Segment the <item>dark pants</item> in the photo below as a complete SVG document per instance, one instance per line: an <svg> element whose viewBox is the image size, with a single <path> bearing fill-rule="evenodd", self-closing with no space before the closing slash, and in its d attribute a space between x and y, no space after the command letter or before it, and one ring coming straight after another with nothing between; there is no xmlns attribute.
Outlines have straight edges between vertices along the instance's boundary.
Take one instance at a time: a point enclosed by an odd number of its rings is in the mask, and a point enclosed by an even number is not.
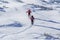
<svg viewBox="0 0 60 40"><path fill-rule="evenodd" d="M30 13L28 13L28 16L30 16Z"/></svg>
<svg viewBox="0 0 60 40"><path fill-rule="evenodd" d="M34 23L33 19L32 21L31 19L31 25L35 24Z"/></svg>

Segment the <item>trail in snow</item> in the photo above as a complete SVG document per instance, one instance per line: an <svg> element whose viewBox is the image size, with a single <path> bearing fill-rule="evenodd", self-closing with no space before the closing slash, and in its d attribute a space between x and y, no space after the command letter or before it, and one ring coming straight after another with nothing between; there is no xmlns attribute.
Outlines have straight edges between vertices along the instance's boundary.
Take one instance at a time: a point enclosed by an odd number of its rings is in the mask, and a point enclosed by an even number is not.
<svg viewBox="0 0 60 40"><path fill-rule="evenodd" d="M47 26L41 25L35 25L33 26L38 26L46 28L54 29L60 31L60 27L59 29L57 28Z"/></svg>
<svg viewBox="0 0 60 40"><path fill-rule="evenodd" d="M2 35L0 38L2 39L3 38L8 35Z"/></svg>
<svg viewBox="0 0 60 40"><path fill-rule="evenodd" d="M21 31L14 33L7 35L9 34L1 36L0 38L3 38L10 35L19 34L24 32L32 27L34 25L30 25L30 26Z"/></svg>
<svg viewBox="0 0 60 40"><path fill-rule="evenodd" d="M19 32L13 34L18 34L24 32L32 27L32 25L23 30Z"/></svg>
<svg viewBox="0 0 60 40"><path fill-rule="evenodd" d="M35 18L35 19L44 21L48 22L57 23L55 24L60 24L60 22L52 21L54 20L49 20L43 19Z"/></svg>

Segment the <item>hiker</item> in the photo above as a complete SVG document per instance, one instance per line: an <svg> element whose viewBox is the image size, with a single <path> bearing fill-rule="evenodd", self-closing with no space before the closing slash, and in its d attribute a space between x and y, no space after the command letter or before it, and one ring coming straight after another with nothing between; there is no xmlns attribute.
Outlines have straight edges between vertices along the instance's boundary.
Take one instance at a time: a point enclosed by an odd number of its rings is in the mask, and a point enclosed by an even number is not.
<svg viewBox="0 0 60 40"><path fill-rule="evenodd" d="M34 17L32 16L30 18L32 26L34 23Z"/></svg>
<svg viewBox="0 0 60 40"><path fill-rule="evenodd" d="M31 14L31 12L30 8L27 12L28 16L32 15Z"/></svg>

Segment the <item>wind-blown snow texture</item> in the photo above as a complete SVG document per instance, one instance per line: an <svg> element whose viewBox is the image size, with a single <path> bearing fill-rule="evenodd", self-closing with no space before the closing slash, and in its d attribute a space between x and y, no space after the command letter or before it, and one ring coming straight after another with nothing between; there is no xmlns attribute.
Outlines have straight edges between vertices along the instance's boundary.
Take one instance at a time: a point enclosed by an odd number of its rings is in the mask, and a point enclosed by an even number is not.
<svg viewBox="0 0 60 40"><path fill-rule="evenodd" d="M0 40L60 40L60 0L0 0ZM32 13L30 14L33 15L35 19L34 21L34 25L31 25L31 23L29 17L28 18L26 11L29 9L31 9Z"/></svg>

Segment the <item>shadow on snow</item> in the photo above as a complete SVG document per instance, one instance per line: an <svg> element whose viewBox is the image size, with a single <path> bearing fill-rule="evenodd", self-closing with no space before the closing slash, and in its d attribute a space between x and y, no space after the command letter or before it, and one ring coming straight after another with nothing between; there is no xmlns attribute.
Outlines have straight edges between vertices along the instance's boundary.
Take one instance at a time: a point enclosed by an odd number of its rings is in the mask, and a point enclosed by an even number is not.
<svg viewBox="0 0 60 40"><path fill-rule="evenodd" d="M35 25L33 26L38 26L42 27L47 28L58 30L60 31L60 29L58 28L51 27L42 25Z"/></svg>
<svg viewBox="0 0 60 40"><path fill-rule="evenodd" d="M0 27L10 26L11 27L22 27L23 25L18 22L14 22L14 23L4 25L0 25Z"/></svg>
<svg viewBox="0 0 60 40"><path fill-rule="evenodd" d="M35 19L44 21L53 23L60 24L60 22L52 21L53 20L48 20L36 18Z"/></svg>

